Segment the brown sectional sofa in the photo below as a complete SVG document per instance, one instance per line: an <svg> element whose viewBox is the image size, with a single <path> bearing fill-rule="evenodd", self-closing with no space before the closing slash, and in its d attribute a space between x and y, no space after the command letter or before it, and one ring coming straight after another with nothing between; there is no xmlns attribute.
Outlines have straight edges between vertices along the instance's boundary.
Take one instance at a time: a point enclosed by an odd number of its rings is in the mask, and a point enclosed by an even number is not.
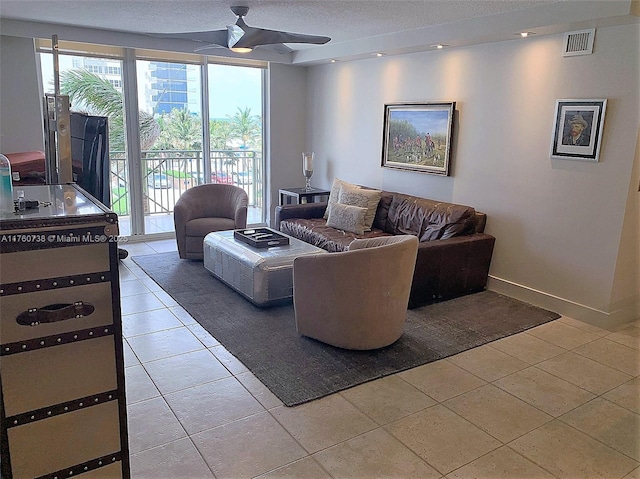
<svg viewBox="0 0 640 479"><path fill-rule="evenodd" d="M486 214L475 211L473 207L435 201L405 194L383 191L376 212L372 230L360 235L328 227L323 216L328 203L311 203L296 205L284 205L276 207L275 224L280 231L331 252L345 251L354 239L404 234L416 235L420 240L409 304L412 308L433 302L483 290L486 285L495 240L493 236L484 233Z"/></svg>

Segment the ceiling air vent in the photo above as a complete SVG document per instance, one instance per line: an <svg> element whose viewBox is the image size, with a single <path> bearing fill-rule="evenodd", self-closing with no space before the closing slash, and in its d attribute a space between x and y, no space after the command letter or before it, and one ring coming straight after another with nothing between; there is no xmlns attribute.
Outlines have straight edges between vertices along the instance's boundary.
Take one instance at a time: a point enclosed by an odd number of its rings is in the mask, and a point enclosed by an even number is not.
<svg viewBox="0 0 640 479"><path fill-rule="evenodd" d="M564 47L563 56L572 56L592 54L595 34L595 29L587 29L589 30L584 30L565 33L564 42Z"/></svg>

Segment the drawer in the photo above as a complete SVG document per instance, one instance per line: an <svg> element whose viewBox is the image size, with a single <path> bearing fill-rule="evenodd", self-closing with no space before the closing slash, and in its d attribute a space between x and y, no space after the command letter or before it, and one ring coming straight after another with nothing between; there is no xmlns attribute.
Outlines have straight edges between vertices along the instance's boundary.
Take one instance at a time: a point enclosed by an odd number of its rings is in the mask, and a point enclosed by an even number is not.
<svg viewBox="0 0 640 479"><path fill-rule="evenodd" d="M109 271L110 269L108 244L104 243L47 249L37 249L26 251L2 254L2 268L0 272L0 284L23 282L47 278L70 276L87 273Z"/></svg>
<svg viewBox="0 0 640 479"><path fill-rule="evenodd" d="M2 314L0 321L0 337L3 345L32 339L39 338L101 326L113 325L113 311L111 291L111 281L102 283L70 287L27 293L9 295L0 298L0 307ZM78 318L74 316L69 319L48 323L41 323L35 326L18 324L17 319L24 312L34 308L42 308L53 305L70 304L81 302L93 306L94 310L89 314Z"/></svg>
<svg viewBox="0 0 640 479"><path fill-rule="evenodd" d="M8 417L89 396L117 389L116 359L114 335L107 336L19 353L2 357L0 367L5 413Z"/></svg>
<svg viewBox="0 0 640 479"><path fill-rule="evenodd" d="M70 468L121 451L118 401L111 401L98 405L7 429L9 451L13 476L17 478L32 478ZM78 470L64 477L73 477L82 471ZM95 469L96 475L100 469Z"/></svg>

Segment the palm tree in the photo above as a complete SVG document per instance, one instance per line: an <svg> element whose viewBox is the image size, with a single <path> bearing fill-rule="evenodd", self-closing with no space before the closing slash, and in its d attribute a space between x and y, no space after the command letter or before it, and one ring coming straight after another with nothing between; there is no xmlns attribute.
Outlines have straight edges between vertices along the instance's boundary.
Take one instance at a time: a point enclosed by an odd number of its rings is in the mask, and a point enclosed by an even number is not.
<svg viewBox="0 0 640 479"><path fill-rule="evenodd" d="M251 108L249 107L242 108L238 107L238 110L233 117L228 116L231 120L231 131L233 135L241 139L242 143L242 148L246 148L250 144L255 144L261 135L261 124L259 116L251 114Z"/></svg>
<svg viewBox="0 0 640 479"><path fill-rule="evenodd" d="M228 149L231 138L231 125L229 121L217 119L219 120L211 120L209 124L210 138L210 143L211 149L220 150Z"/></svg>
<svg viewBox="0 0 640 479"><path fill-rule="evenodd" d="M169 114L164 113L158 120L161 130L160 139L154 147L154 149L193 150L201 150L202 138L201 121L199 116L191 114L185 109L173 108Z"/></svg>
<svg viewBox="0 0 640 479"><path fill-rule="evenodd" d="M60 81L61 93L69 96L71 104L75 111L84 111L90 114L105 116L109 118L109 145L111 151L125 151L123 96L108 80L102 78L95 74L82 69L62 72ZM160 135L160 127L151 114L139 110L139 125L141 148L143 150L149 149L155 142Z"/></svg>

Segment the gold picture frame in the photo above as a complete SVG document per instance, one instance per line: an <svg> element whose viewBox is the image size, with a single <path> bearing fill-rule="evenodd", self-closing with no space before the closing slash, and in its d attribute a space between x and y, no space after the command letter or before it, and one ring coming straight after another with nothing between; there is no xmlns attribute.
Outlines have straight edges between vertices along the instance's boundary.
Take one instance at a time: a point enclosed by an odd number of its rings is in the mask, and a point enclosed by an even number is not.
<svg viewBox="0 0 640 479"><path fill-rule="evenodd" d="M448 176L450 171L450 160L451 140L455 107L455 102L398 103L384 104L384 134L383 138L382 167L394 169L414 171L437 175Z"/></svg>

